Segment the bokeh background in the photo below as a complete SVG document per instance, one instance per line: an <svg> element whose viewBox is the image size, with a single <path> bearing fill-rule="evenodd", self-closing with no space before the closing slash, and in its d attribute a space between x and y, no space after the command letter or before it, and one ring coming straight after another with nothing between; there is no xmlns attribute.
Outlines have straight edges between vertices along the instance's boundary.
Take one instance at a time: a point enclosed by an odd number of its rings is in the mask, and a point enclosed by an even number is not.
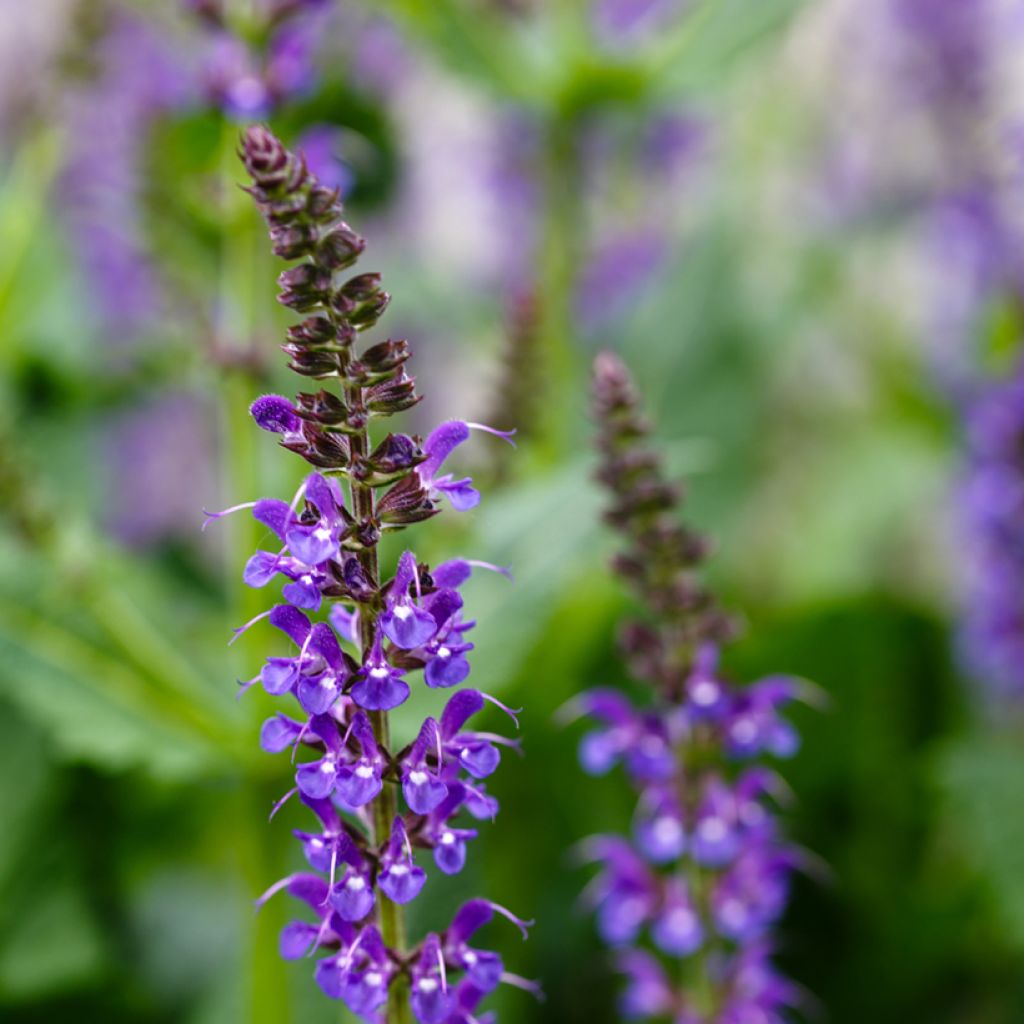
<svg viewBox="0 0 1024 1024"><path fill-rule="evenodd" d="M230 629L264 607L239 574L259 535L243 516L200 530L203 510L291 490L302 472L247 420L254 395L291 387L277 346L287 319L273 300L275 268L234 158L240 123L263 118L346 193L351 223L371 241L363 266L383 271L394 301L383 328L411 340L425 401L413 417L423 433L440 417L466 417L520 430L515 456L476 441L461 460L487 487L480 509L417 529L416 549L428 561L458 553L514 566L516 580L474 579L468 598L478 621L475 684L524 709L525 759L506 759L492 786L504 809L476 844L464 874L429 886L415 908L414 930L439 926L453 900L482 893L539 922L528 944L501 942L510 968L544 982L545 1004L513 991L498 1000L503 1021L613 1022L615 984L578 897L587 875L567 853L573 841L627 820L626 785L581 776L573 731L556 726L554 712L582 687L623 680L613 638L628 601L604 568L615 541L600 524L586 407L587 364L601 346L621 351L643 387L666 461L689 485L688 516L716 538L712 581L746 626L728 661L739 677L788 670L816 681L828 704L797 712L804 747L783 771L793 790L790 832L815 858L780 932L780 960L813 995L811 1018L842 1024L1013 1024L1024 1020L1024 639L1020 576L1024 394L1019 385L1024 177L1024 8L1008 0L354 0L307 1L279 32L261 28L269 0L228 0L228 28L216 26L216 1L40 0L0 5L0 1016L3 1020L289 1024L346 1019L312 984L310 963L280 963L275 950L286 899L253 913L252 899L296 863L301 807L266 816L289 782L287 764L259 752L255 736L271 702L256 690L234 699L276 639L258 627L228 650ZM997 479L987 477L986 429L1004 439Z"/></svg>

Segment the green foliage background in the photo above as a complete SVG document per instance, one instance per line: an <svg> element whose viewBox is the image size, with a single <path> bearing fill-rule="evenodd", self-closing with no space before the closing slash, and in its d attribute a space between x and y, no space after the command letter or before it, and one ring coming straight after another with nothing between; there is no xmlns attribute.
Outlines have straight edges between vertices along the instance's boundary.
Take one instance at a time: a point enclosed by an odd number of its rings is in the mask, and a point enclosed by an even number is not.
<svg viewBox="0 0 1024 1024"><path fill-rule="evenodd" d="M580 32L578 4L555 4L520 30L466 0L384 4L418 52L463 89L529 109L547 132L551 196L538 275L546 356L540 425L476 512L427 524L413 542L427 560L457 552L514 566L517 581L474 580L468 600L479 619L473 680L523 711L526 759L507 758L492 787L504 806L496 825L484 827L463 876L433 881L414 910L413 931L439 926L454 900L482 892L538 923L528 945L495 932L510 968L543 981L548 1001L537 1007L513 991L498 999L503 1021L612 1022L614 981L577 898L586 878L567 853L574 840L627 821L631 798L622 782L586 780L575 765L575 733L555 726L555 710L584 687L623 679L613 635L628 602L604 568L614 542L600 526L585 408L587 364L597 344L617 346L636 370L669 465L689 482L688 514L718 542L711 578L748 624L728 663L742 677L783 670L812 678L828 698L825 708L797 712L805 746L784 773L792 789L791 832L820 865L801 881L778 943L782 962L812 996L810 1016L842 1024L1010 1024L1024 1020L1024 749L1012 722L991 723L952 659L957 554L947 527L959 456L956 419L929 376L924 347L884 299L863 303L850 269L900 239L900 223L864 223L823 238L763 215L773 176L803 164L801 102L775 64L807 10L785 0L709 0L639 56L600 56ZM151 243L179 280L181 319L157 324L142 357L125 362L98 338L60 210L63 129L41 116L0 161L0 846L0 1015L5 1021L324 1022L344 1016L313 988L310 963L280 964L275 937L290 908L273 901L257 918L250 901L299 859L289 832L303 817L293 806L268 825L267 810L288 785L286 764L259 754L255 734L271 703L255 690L236 703L233 679L250 677L275 637L258 627L228 652L229 628L261 608L262 595L243 594L238 572L258 536L239 518L199 537L202 497L196 496L195 538L127 550L104 527L103 423L143 398L185 388L219 409L224 504L289 490L298 474L246 421L246 404L260 390L291 387L273 349L281 324L261 228L241 195L211 211L205 189L230 161L235 129L207 113L157 125L150 143ZM624 316L585 337L567 304L587 212L557 198L573 190L571 152L558 145L591 117L629 118L663 103L701 105L721 126L718 179L661 270ZM501 297L465 288L445 267L403 258L400 241L382 239L380 267L396 297L390 320L428 325L432 336L414 346L423 376L439 381L438 361L479 371L476 406L494 379ZM387 209L403 173L396 124L340 79L310 108L282 115L282 132L342 110L376 145L376 159L350 204L353 224ZM263 376L216 366L205 357L194 312L215 286L227 299L236 327L266 347ZM434 702L420 694L398 727ZM839 385L822 387L822 365Z"/></svg>

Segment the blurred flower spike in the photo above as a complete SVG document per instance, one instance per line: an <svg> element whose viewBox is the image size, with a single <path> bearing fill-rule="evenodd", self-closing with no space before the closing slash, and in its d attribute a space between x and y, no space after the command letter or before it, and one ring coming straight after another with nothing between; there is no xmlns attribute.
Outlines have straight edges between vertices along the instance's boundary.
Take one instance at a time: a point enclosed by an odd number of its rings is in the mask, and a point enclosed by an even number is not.
<svg viewBox="0 0 1024 1024"><path fill-rule="evenodd" d="M645 620L625 625L620 642L634 677L649 685L649 695L636 703L619 689L603 688L584 693L565 710L594 724L579 746L585 772L600 776L620 764L640 794L631 836L594 836L581 845L582 856L600 868L586 894L603 940L615 950L615 961L626 980L619 1009L627 1020L670 1019L678 1024L781 1024L799 999L796 987L777 974L771 963L772 929L786 906L791 875L805 857L782 839L773 806L786 789L764 759L792 756L800 740L782 712L794 700L811 695L805 682L776 675L743 687L729 682L719 668L719 647L734 631L695 574L709 547L703 539L675 521L680 492L664 479L656 456L643 444L648 431L629 372L617 357L605 352L594 362L593 391L600 455L599 480L612 496L606 520L625 537L625 548L614 560L615 571L630 584L648 611Z"/></svg>

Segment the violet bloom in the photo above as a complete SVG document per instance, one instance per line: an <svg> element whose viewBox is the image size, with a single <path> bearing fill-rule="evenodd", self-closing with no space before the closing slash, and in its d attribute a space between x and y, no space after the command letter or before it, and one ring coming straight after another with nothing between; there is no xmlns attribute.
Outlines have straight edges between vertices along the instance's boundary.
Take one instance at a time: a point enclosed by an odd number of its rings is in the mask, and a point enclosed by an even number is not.
<svg viewBox="0 0 1024 1024"><path fill-rule="evenodd" d="M1024 701L1024 364L1020 365L1009 379L985 385L967 410L968 463L960 497L962 526L966 542L967 583L964 595L961 647L967 668L985 685L995 702L1005 708Z"/></svg>
<svg viewBox="0 0 1024 1024"><path fill-rule="evenodd" d="M801 859L780 837L771 797L781 786L762 758L792 756L799 740L781 712L804 691L802 683L777 675L743 687L728 681L718 668L717 648L732 631L695 574L707 545L675 520L679 493L664 480L657 459L642 444L647 431L627 369L607 352L595 362L594 393L601 459L599 478L613 497L607 520L623 534L627 548L613 564L651 611L647 623L627 625L622 643L634 675L651 687L647 698L636 701L611 687L589 691L573 701L574 711L595 723L579 747L583 769L600 776L620 764L640 794L631 836L595 836L582 844L587 858L600 866L587 892L601 938L616 951L617 965L627 979L619 1007L627 1020L670 1019L677 1024L782 1024L794 999L793 988L776 974L767 957L767 942L786 905L790 878ZM676 960L689 960L682 984Z"/></svg>
<svg viewBox="0 0 1024 1024"><path fill-rule="evenodd" d="M441 873L456 874L465 862L472 821L494 817L498 807L481 782L497 769L508 738L477 727L476 718L490 702L515 720L514 713L478 690L456 690L404 749L392 742L388 712L406 701L420 672L427 688L453 688L470 674L469 644L460 589L476 568L497 568L458 558L430 568L408 550L383 574L377 547L384 532L407 528L438 513L441 496L457 509L471 508L480 498L469 480L443 470L449 458L478 425L450 420L425 439L393 432L371 447L369 424L416 404L415 383L406 373L408 344L391 340L357 350L357 335L375 324L389 302L376 273L339 279L366 245L342 220L338 193L319 182L302 161L262 127L250 127L243 136L242 154L258 208L269 224L275 253L300 263L281 274L279 301L307 317L289 330L284 349L295 372L324 385L293 400L265 394L250 406L254 422L313 467L291 502L264 498L208 517L247 508L267 532L267 547L250 558L243 577L249 586L280 589L280 600L264 615L285 640L249 684L294 701L295 717L280 712L264 722L259 741L267 753L292 752L295 785L276 806L294 794L317 818L316 828L295 832L311 870L282 879L262 899L285 890L309 908L304 919L290 923L281 935L281 955L292 960L323 950L314 974L321 989L370 1024L406 1022L410 1011L421 1024L479 1024L478 1003L501 981L531 987L503 969L499 955L469 945L469 938L497 912L525 925L494 904L479 900L463 906L447 929L406 946L401 908L417 898L429 879L417 855L430 850ZM480 427L508 441L507 433Z"/></svg>
<svg viewBox="0 0 1024 1024"><path fill-rule="evenodd" d="M242 122L267 116L283 102L305 93L314 86L313 53L322 26L316 14L328 6L319 0L282 0L257 4L252 8L250 32L240 36L220 0L187 0L186 5L207 33L208 43L203 76L207 98L232 118Z"/></svg>

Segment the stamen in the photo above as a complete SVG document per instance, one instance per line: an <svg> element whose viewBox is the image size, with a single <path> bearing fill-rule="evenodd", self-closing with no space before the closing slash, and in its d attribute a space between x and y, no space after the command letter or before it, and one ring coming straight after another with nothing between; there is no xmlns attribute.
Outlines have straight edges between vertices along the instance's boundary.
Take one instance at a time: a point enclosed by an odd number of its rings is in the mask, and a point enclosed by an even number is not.
<svg viewBox="0 0 1024 1024"><path fill-rule="evenodd" d="M230 507L219 512L210 512L204 509L203 514L205 518L200 532L205 532L206 527L214 520L224 517L237 511L254 507L257 502L247 502Z"/></svg>
<svg viewBox="0 0 1024 1024"><path fill-rule="evenodd" d="M441 979L442 992L447 992L447 987L446 972L443 954L440 948L437 949L437 957L440 977Z"/></svg>
<svg viewBox="0 0 1024 1024"><path fill-rule="evenodd" d="M235 680L240 688L236 695L236 700L240 700L243 694L257 682L258 682L260 678L258 675L251 680L244 682L240 680Z"/></svg>
<svg viewBox="0 0 1024 1024"><path fill-rule="evenodd" d="M474 567L488 570L503 575L512 582L513 576L511 569L507 567L498 566L488 562L477 560L467 559L465 563Z"/></svg>
<svg viewBox="0 0 1024 1024"><path fill-rule="evenodd" d="M298 791L298 787L293 787L275 804L271 812L268 820L272 820L281 807Z"/></svg>
<svg viewBox="0 0 1024 1024"><path fill-rule="evenodd" d="M544 1002L544 994L538 982L528 980L520 976L506 972L503 972L500 976L500 981L525 991L532 995L540 1002Z"/></svg>
<svg viewBox="0 0 1024 1024"><path fill-rule="evenodd" d="M298 747L301 743L302 739L309 727L310 723L308 720L302 727L298 734L294 743L291 758L291 763L294 764L296 759Z"/></svg>
<svg viewBox="0 0 1024 1024"><path fill-rule="evenodd" d="M258 615L242 626L233 629L234 637L228 642L228 646L232 645L238 638L259 621L272 613L273 609L270 609Z"/></svg>
<svg viewBox="0 0 1024 1024"><path fill-rule="evenodd" d="M274 884L269 888L259 897L254 902L255 909L259 910L270 898L278 892L287 887L297 876L293 874L285 877Z"/></svg>
<svg viewBox="0 0 1024 1024"><path fill-rule="evenodd" d="M332 851L330 871L330 878L328 890L324 901L324 905L329 902L330 893L334 886L337 862L338 847L336 840L332 844Z"/></svg>
<svg viewBox="0 0 1024 1024"><path fill-rule="evenodd" d="M466 421L466 425L468 428L481 430L505 441L515 449L516 445L512 438L517 432L515 428L507 431L503 431L483 424Z"/></svg>
<svg viewBox="0 0 1024 1024"><path fill-rule="evenodd" d="M321 944L330 926L330 915L323 918L320 928L316 936L310 946L305 955L306 958L311 958L314 954Z"/></svg>
<svg viewBox="0 0 1024 1024"><path fill-rule="evenodd" d="M528 928L533 926L535 922L531 920L527 921L519 918L510 911L498 904L489 902L491 909L499 913L515 925L520 931L523 937L524 941L528 938Z"/></svg>
<svg viewBox="0 0 1024 1024"><path fill-rule="evenodd" d="M513 710L496 698L488 694L481 691L481 695L483 699L495 705L507 714L513 721L518 729L519 726L518 714L522 713L522 708Z"/></svg>

